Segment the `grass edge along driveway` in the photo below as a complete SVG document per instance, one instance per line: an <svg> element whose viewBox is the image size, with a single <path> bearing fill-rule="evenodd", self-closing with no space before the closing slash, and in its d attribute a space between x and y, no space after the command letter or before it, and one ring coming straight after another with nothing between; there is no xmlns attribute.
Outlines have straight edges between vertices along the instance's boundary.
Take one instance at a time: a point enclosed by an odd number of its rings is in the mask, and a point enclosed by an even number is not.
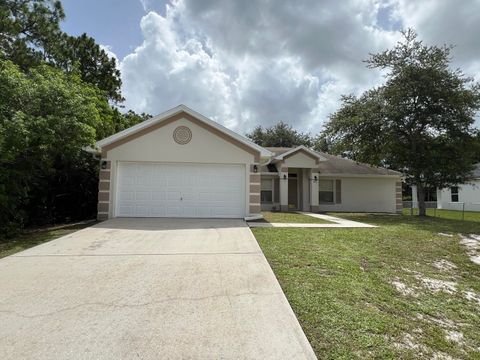
<svg viewBox="0 0 480 360"><path fill-rule="evenodd" d="M432 218L421 219L417 217L365 214L333 214L351 220L380 225L372 229L322 229L258 228L252 229L318 357L324 359L352 358L407 359L430 358L444 359L457 358L480 358L480 265L473 263L470 257L472 250L461 244L462 238L460 234L480 234L480 224L475 222Z"/></svg>
<svg viewBox="0 0 480 360"><path fill-rule="evenodd" d="M79 223L51 228L32 230L34 231L27 231L12 238L8 239L0 239L0 259L35 246L55 239L69 234L95 224L95 220Z"/></svg>
<svg viewBox="0 0 480 360"><path fill-rule="evenodd" d="M262 211L263 219L250 221L253 222L282 223L307 223L328 224L332 224L333 222L294 212L280 212Z"/></svg>

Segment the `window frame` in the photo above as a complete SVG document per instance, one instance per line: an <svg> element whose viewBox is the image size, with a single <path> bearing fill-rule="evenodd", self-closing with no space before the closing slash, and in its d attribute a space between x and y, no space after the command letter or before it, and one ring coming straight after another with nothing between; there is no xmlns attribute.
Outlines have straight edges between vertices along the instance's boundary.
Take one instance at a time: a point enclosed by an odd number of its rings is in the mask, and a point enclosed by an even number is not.
<svg viewBox="0 0 480 360"><path fill-rule="evenodd" d="M335 179L319 179L318 194L319 205L335 205L336 203L336 183ZM327 181L331 182L332 186L332 190L330 191L321 191L320 188L320 182L322 182L323 181ZM330 202L321 201L321 199L320 195L322 192L325 193L331 193L332 195L332 201Z"/></svg>
<svg viewBox="0 0 480 360"><path fill-rule="evenodd" d="M275 179L271 178L260 179L260 203L263 204L273 204L274 202L274 180ZM263 189L262 186L262 182L267 180L270 181L270 189ZM271 200L263 200L263 193L270 193L270 196Z"/></svg>
<svg viewBox="0 0 480 360"><path fill-rule="evenodd" d="M458 203L459 201L459 187L457 186L454 186L450 187L450 199L452 203ZM454 200L454 197L456 197L456 200ZM456 191L453 190L455 189Z"/></svg>

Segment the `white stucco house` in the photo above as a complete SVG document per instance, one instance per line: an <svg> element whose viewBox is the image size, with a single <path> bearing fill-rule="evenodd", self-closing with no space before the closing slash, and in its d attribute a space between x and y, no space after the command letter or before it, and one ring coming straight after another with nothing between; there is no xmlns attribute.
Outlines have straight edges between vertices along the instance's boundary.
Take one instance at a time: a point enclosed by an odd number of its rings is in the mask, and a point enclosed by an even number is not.
<svg viewBox="0 0 480 360"><path fill-rule="evenodd" d="M480 163L477 163L470 182L444 189L437 189L437 208L440 209L457 210L476 211L480 211Z"/></svg>
<svg viewBox="0 0 480 360"><path fill-rule="evenodd" d="M242 218L259 215L262 209L288 211L300 210L317 212L328 211L401 212L401 174L391 170L369 166L327 154L317 152L302 146L291 148L264 148L183 105L181 105L96 143L96 150L101 156L98 201L98 220L119 217L220 217Z"/></svg>

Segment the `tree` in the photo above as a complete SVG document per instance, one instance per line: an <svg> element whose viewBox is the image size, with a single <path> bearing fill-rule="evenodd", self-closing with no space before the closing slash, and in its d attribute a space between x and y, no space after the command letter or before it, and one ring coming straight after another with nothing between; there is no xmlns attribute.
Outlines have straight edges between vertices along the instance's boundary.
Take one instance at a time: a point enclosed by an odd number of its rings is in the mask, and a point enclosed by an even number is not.
<svg viewBox="0 0 480 360"><path fill-rule="evenodd" d="M97 170L98 162L82 150L85 146L92 146L97 138L97 134L103 131L109 135L115 131L109 122L113 112L100 90L82 81L78 75L65 73L48 65L42 65L25 73L17 66L9 61L0 60L0 234L7 233L18 227L27 225L49 223L61 220L89 217L95 214L97 183Z"/></svg>
<svg viewBox="0 0 480 360"><path fill-rule="evenodd" d="M117 68L116 60L112 58L96 43L94 39L84 34L77 37L66 34L60 28L60 23L65 17L61 2L56 0L3 0L0 4L0 55L4 58L12 61L25 71L39 65L43 62L47 62L68 72L78 72L82 80L93 85L102 90L107 98L115 102L122 102L120 72Z"/></svg>
<svg viewBox="0 0 480 360"><path fill-rule="evenodd" d="M77 37L68 35L64 33L59 39L56 47L52 55L52 62L57 66L67 71L78 71L83 81L94 85L105 93L108 98L116 102L120 102L125 101L120 92L121 84L120 71L117 69L116 60L112 58L96 43L94 39L84 34Z"/></svg>
<svg viewBox="0 0 480 360"><path fill-rule="evenodd" d="M468 181L473 167L475 152L475 138L479 133L474 127L475 114L480 108L480 85L464 75L460 70L450 69L452 46L427 46L417 39L416 33L412 30L403 31L404 39L392 49L371 56L366 62L369 68L387 70L386 81L384 85L366 92L358 98L354 96L344 96L339 110L330 117L325 129L325 135L330 139L333 152L346 154L353 159L375 165L383 165L402 171L408 184L417 184L420 216L425 216L425 188L432 186L442 188Z"/></svg>
<svg viewBox="0 0 480 360"><path fill-rule="evenodd" d="M312 146L313 141L310 135L306 133L302 133L295 130L289 125L283 122L280 122L273 126L268 128L263 128L262 126L258 126L250 133L245 135L257 144L265 147L292 147L302 145L309 147Z"/></svg>
<svg viewBox="0 0 480 360"><path fill-rule="evenodd" d="M117 122L117 127L115 131L116 132L118 132L125 129L135 125L139 123L149 119L152 118L152 115L144 113L140 113L140 114L137 113L132 110L128 110L125 114L121 114L121 118L122 119Z"/></svg>
<svg viewBox="0 0 480 360"><path fill-rule="evenodd" d="M120 74L114 59L109 58L93 39L85 35L73 37L61 32L59 23L65 17L60 1L48 0L5 0L0 2L0 237L13 235L15 231L27 226L90 218L95 217L98 186L98 160L81 149L87 146L92 146L96 140L106 137L149 118L148 114L137 114L131 110L123 114L110 103L122 101Z"/></svg>
<svg viewBox="0 0 480 360"><path fill-rule="evenodd" d="M313 143L313 150L321 152L330 153L332 145L330 140L325 134L321 132L314 138Z"/></svg>
<svg viewBox="0 0 480 360"><path fill-rule="evenodd" d="M0 52L4 58L8 59L15 63L24 70L38 64L41 60L47 60L52 49L55 48L59 38L62 33L60 29L60 21L64 19L65 15L60 1L44 0L4 0L0 2Z"/></svg>

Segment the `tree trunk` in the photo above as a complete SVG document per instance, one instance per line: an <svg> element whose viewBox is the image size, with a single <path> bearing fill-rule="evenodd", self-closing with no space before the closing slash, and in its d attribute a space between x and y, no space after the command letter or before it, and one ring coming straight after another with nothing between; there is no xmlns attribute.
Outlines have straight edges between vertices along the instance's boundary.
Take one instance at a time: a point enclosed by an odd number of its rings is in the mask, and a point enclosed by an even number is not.
<svg viewBox="0 0 480 360"><path fill-rule="evenodd" d="M426 216L426 212L425 195L425 189L424 185L419 183L418 185L417 183L417 198L419 210L419 216Z"/></svg>

